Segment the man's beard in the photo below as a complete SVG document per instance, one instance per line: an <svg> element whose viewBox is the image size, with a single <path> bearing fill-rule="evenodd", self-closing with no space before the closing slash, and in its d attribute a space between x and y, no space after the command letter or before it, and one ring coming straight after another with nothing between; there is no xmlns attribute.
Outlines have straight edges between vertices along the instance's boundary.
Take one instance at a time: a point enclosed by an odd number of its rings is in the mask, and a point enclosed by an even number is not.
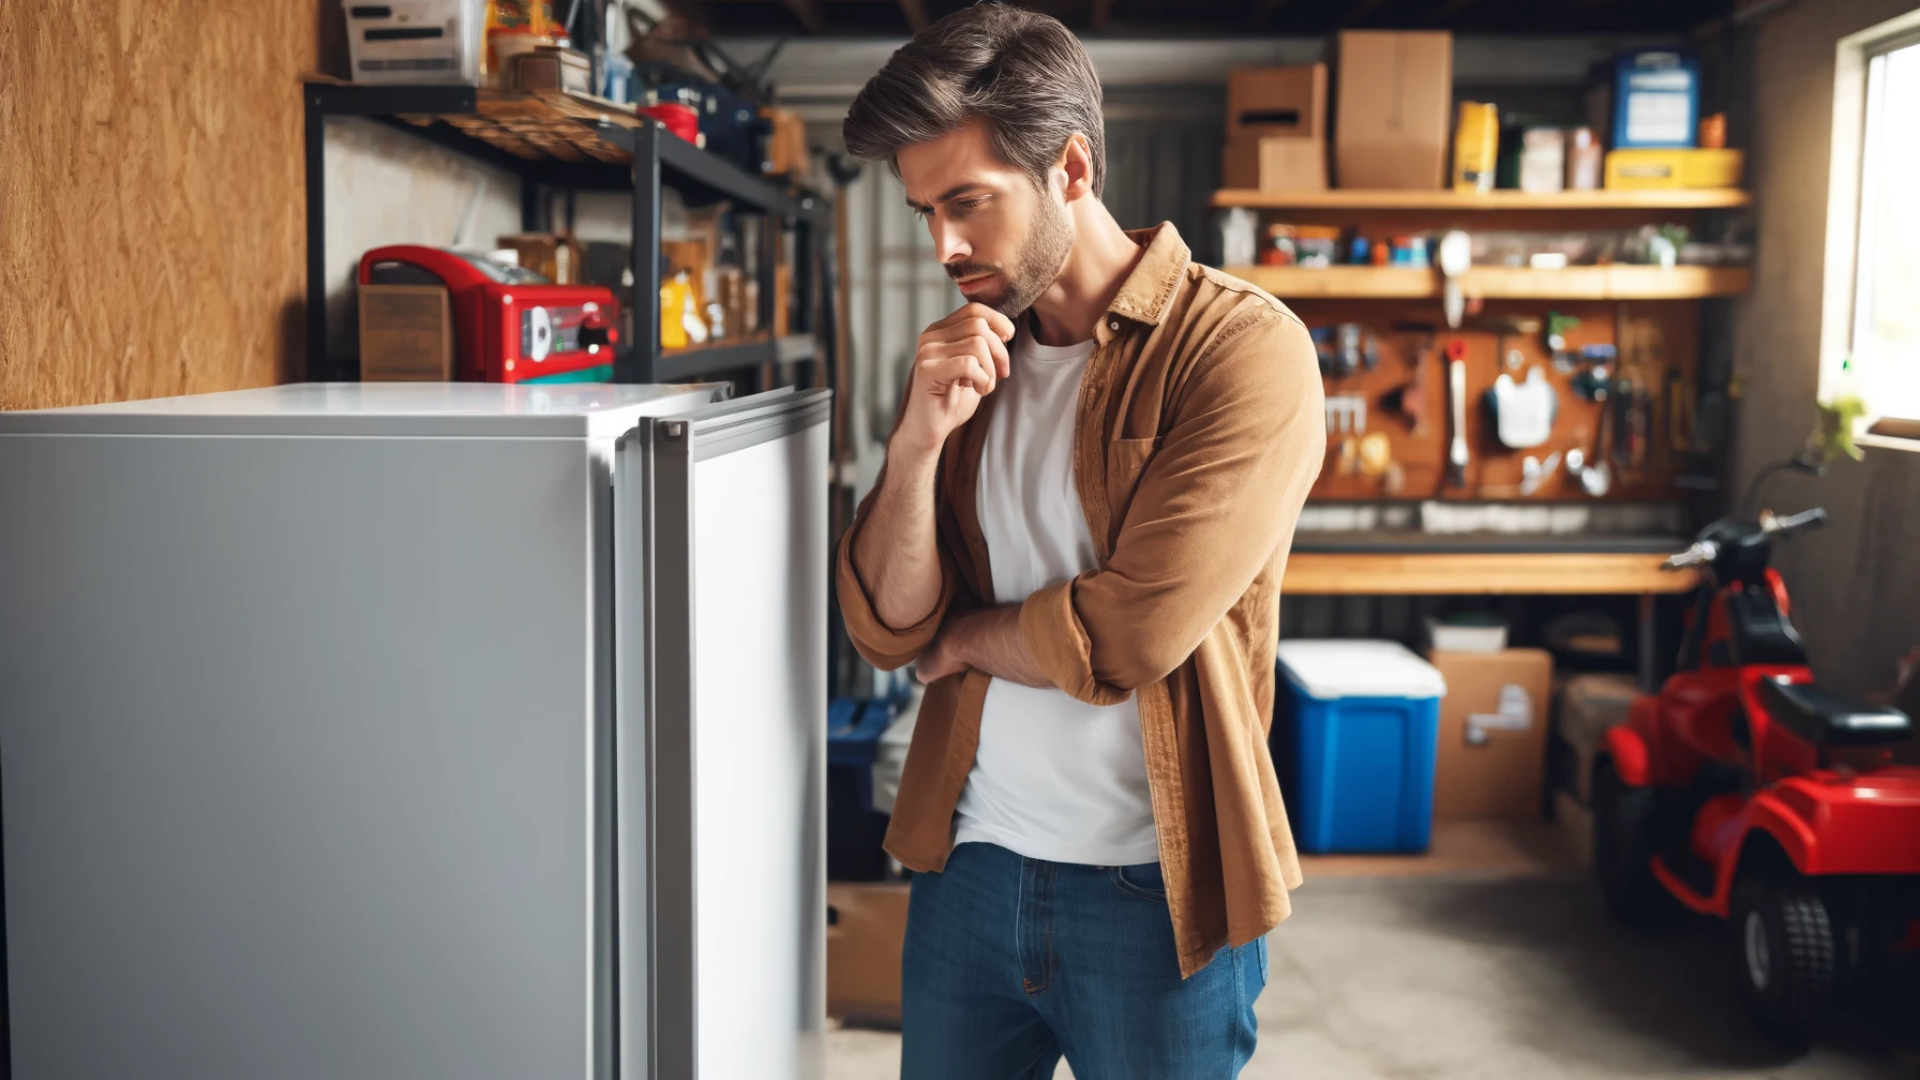
<svg viewBox="0 0 1920 1080"><path fill-rule="evenodd" d="M1015 320L1024 313L1056 280L1072 246L1073 232L1066 210L1043 190L1038 201L1039 215L1017 252L1011 271L980 263L947 264L946 270L954 279L986 273L1000 274L1005 285L998 293L977 297L978 301Z"/></svg>

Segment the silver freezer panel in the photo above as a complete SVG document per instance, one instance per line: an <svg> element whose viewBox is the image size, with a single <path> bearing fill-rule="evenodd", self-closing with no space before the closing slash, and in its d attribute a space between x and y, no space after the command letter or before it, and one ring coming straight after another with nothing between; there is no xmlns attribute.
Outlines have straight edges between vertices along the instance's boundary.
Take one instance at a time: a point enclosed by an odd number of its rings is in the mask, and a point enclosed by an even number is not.
<svg viewBox="0 0 1920 1080"><path fill-rule="evenodd" d="M624 1051L628 1078L816 1078L824 1070L824 847L828 394L815 391L762 396L647 423L650 641L648 794L652 1011L648 1029L648 1071Z"/></svg>
<svg viewBox="0 0 1920 1080"><path fill-rule="evenodd" d="M65 408L0 413L0 434L340 436L616 438L632 428L642 415L689 409L727 396L726 384L675 385L423 383L311 383Z"/></svg>
<svg viewBox="0 0 1920 1080"><path fill-rule="evenodd" d="M595 462L587 440L0 436L0 771L13 1073L18 1078L586 1077L594 1073L595 701L610 675L595 671L595 509Z"/></svg>

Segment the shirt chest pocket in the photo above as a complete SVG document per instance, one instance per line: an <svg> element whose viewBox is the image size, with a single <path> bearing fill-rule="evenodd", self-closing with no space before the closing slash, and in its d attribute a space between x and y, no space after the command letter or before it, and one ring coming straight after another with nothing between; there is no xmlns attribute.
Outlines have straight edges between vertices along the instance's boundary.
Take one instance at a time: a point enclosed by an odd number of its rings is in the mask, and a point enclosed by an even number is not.
<svg viewBox="0 0 1920 1080"><path fill-rule="evenodd" d="M1117 439L1110 442L1107 454L1107 494L1112 511L1111 520L1116 524L1125 518L1145 470L1164 442L1164 436L1132 439Z"/></svg>

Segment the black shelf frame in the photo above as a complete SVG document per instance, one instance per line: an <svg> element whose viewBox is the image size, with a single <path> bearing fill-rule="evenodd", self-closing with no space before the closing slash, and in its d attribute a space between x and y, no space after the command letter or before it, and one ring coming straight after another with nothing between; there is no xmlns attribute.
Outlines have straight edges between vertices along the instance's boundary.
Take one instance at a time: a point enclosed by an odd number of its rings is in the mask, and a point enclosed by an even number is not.
<svg viewBox="0 0 1920 1080"><path fill-rule="evenodd" d="M675 136L650 118L635 127L571 119L631 156L629 164L520 158L439 120L423 126L402 118L478 113L478 91L472 86L380 86L311 82L304 85L307 270L307 378L311 381L352 381L358 379L358 359L331 355L326 316L325 122L331 116L359 116L379 120L412 135L517 176L522 184L522 229L546 232L554 192L631 190L633 202L632 268L634 301L629 341L616 352L615 381L639 383L692 379L716 373L813 358L816 352L815 313L830 310L832 298L816 294L831 268L819 259L831 205L817 194L791 191ZM738 211L761 214L759 265L759 324L764 329L773 325L777 241L787 222L793 224L795 239L791 335L668 352L660 349L659 271L662 189L673 187L692 206L730 199Z"/></svg>

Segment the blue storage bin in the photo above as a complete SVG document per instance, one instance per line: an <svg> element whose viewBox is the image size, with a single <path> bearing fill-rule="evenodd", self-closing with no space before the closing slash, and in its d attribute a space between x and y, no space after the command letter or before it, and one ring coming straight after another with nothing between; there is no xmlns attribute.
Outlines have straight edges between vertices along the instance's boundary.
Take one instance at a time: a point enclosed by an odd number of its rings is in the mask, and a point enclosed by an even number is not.
<svg viewBox="0 0 1920 1080"><path fill-rule="evenodd" d="M830 881L879 881L887 876L887 859L882 846L890 817L873 809L873 769L880 738L896 715L895 703L889 699L838 698L829 702L827 744L827 868Z"/></svg>
<svg viewBox="0 0 1920 1080"><path fill-rule="evenodd" d="M829 767L843 766L851 769L856 777L862 808L869 811L873 809L871 768L876 758L879 739L894 719L895 709L893 701L840 698L829 703L827 742L827 760Z"/></svg>
<svg viewBox="0 0 1920 1080"><path fill-rule="evenodd" d="M1302 851L1314 853L1404 852L1426 850L1430 840L1439 707L1446 685L1438 670L1396 642L1359 640L1304 640L1279 643L1279 672L1284 681L1276 727L1279 757L1287 761L1295 842Z"/></svg>
<svg viewBox="0 0 1920 1080"><path fill-rule="evenodd" d="M1690 148L1696 146L1699 115L1700 79L1698 60L1691 52L1679 49L1647 49L1622 53L1614 59L1612 75L1612 134L1609 149L1644 148Z"/></svg>

